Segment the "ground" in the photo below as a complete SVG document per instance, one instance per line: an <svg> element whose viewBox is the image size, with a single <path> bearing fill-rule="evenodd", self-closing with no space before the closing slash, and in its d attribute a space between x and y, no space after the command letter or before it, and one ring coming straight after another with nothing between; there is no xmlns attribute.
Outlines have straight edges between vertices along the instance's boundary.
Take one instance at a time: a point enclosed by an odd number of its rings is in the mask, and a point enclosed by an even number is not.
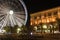
<svg viewBox="0 0 60 40"><path fill-rule="evenodd" d="M34 35L14 35L16 34L12 35L11 34L9 35L0 35L0 40L60 40L60 34L51 34L39 35L40 36Z"/></svg>

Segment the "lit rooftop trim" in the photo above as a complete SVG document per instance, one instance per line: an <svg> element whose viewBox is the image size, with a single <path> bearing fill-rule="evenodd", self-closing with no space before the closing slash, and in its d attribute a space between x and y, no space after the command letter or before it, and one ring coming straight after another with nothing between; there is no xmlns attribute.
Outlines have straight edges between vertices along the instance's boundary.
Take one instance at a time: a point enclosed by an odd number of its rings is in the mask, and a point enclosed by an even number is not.
<svg viewBox="0 0 60 40"><path fill-rule="evenodd" d="M43 13L54 12L56 10L60 10L60 7L56 7L46 10L38 12L31 14L30 15L31 17L36 16L41 14L39 13Z"/></svg>

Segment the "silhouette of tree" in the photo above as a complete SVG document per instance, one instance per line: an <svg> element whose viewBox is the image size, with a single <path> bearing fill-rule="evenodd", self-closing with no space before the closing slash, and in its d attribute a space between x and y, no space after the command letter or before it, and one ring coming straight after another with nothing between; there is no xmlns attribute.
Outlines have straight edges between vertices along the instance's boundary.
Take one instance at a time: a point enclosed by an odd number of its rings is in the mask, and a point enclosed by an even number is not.
<svg viewBox="0 0 60 40"><path fill-rule="evenodd" d="M11 32L11 30L9 26L6 26L2 29L6 30L6 34L7 33Z"/></svg>
<svg viewBox="0 0 60 40"><path fill-rule="evenodd" d="M58 18L56 18L58 24L59 30L60 32L60 19Z"/></svg>

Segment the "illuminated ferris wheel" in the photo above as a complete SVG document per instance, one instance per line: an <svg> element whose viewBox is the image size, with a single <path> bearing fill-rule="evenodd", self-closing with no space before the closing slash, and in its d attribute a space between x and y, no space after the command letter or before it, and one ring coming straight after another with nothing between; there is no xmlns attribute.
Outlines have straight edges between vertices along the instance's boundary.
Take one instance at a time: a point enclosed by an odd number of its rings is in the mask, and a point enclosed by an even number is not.
<svg viewBox="0 0 60 40"><path fill-rule="evenodd" d="M20 27L23 25L25 25L27 20L27 12L26 8L24 4L21 0L0 0L0 29L1 29L5 26L10 26L14 27L14 25L18 25Z"/></svg>

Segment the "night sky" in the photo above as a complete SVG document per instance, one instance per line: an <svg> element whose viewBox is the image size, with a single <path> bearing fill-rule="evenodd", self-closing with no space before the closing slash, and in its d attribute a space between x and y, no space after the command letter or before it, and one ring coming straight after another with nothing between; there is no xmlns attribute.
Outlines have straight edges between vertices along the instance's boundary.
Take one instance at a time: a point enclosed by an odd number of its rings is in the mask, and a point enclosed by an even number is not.
<svg viewBox="0 0 60 40"><path fill-rule="evenodd" d="M55 7L60 6L60 1L58 0L46 0L48 1L44 0L46 1L42 0L41 1L39 0L23 0L25 3L27 7L28 11L28 13L32 13L40 11L49 9Z"/></svg>

